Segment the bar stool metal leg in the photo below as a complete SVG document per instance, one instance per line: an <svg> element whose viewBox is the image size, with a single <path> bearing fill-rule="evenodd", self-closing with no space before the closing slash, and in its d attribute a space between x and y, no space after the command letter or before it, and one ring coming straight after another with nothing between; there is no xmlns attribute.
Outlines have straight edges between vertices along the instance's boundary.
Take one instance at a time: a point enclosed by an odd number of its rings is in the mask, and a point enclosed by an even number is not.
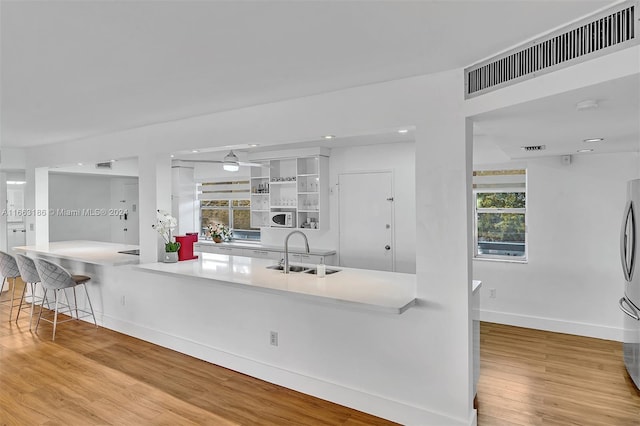
<svg viewBox="0 0 640 426"><path fill-rule="evenodd" d="M55 300L55 308L53 324L53 331L52 340L55 340L55 336L57 324L58 310L58 306L59 298L58 293L60 289L56 289L54 292Z"/></svg>
<svg viewBox="0 0 640 426"><path fill-rule="evenodd" d="M13 308L14 307L15 295L15 283L16 279L14 276L11 281L12 281L12 293L10 310L9 321L11 320Z"/></svg>
<svg viewBox="0 0 640 426"><path fill-rule="evenodd" d="M31 293L31 302L30 311L29 330L33 329L32 328L32 324L33 316L35 301L35 283L30 283ZM44 302L45 301L41 302L44 303Z"/></svg>
<svg viewBox="0 0 640 426"><path fill-rule="evenodd" d="M93 318L96 328L98 328L96 318L92 306L89 295L88 290L85 283L81 285L84 287L88 303L90 308L91 314Z"/></svg>
<svg viewBox="0 0 640 426"><path fill-rule="evenodd" d="M40 309L37 321L36 326L35 332L38 333L37 332L42 314L43 308L43 306L41 306L41 309ZM49 306L48 300L46 297L47 293L47 289L45 287L43 295L43 300L47 300L47 305ZM43 303L44 305L44 302Z"/></svg>
<svg viewBox="0 0 640 426"><path fill-rule="evenodd" d="M18 308L18 310L15 322L17 323L18 321L22 306L24 300L27 287L27 283L24 283L24 285L22 293L20 298L20 302Z"/></svg>
<svg viewBox="0 0 640 426"><path fill-rule="evenodd" d="M76 314L76 318L79 319L78 307L77 300L76 291L76 287L73 287L74 303ZM85 289L86 291L86 288Z"/></svg>

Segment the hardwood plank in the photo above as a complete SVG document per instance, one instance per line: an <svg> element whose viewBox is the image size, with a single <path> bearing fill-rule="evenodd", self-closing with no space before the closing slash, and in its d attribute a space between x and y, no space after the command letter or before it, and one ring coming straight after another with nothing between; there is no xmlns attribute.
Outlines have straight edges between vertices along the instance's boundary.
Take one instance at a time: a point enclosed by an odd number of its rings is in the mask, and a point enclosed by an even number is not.
<svg viewBox="0 0 640 426"><path fill-rule="evenodd" d="M478 424L482 426L521 425L575 425L583 426L640 425L640 392L636 389L625 370L620 342L609 341L489 323L481 323L481 368L478 389Z"/></svg>
<svg viewBox="0 0 640 426"><path fill-rule="evenodd" d="M3 305L0 309L0 424L15 425L127 425L131 424L202 425L395 425L395 423L256 379L149 343L83 322L73 321L59 325L55 341L51 341L52 325L42 322L37 334L28 330L28 314L17 322L9 320Z"/></svg>

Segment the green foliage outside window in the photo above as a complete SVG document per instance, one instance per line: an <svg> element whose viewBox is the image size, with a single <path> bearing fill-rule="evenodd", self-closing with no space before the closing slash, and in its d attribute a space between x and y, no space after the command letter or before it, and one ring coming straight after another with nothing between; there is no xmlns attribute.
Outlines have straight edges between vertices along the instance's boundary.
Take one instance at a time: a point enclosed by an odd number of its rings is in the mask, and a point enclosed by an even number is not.
<svg viewBox="0 0 640 426"><path fill-rule="evenodd" d="M477 207L478 211L477 218L478 241L504 242L521 243L525 243L525 217L524 210L518 212L517 210L526 208L525 192L497 192L493 193L477 193ZM504 212L492 212L491 209L497 209L508 210ZM517 209L516 212L509 209Z"/></svg>
<svg viewBox="0 0 640 426"><path fill-rule="evenodd" d="M503 209L508 208L526 208L525 192L497 192L493 193L477 193L477 208L499 208Z"/></svg>

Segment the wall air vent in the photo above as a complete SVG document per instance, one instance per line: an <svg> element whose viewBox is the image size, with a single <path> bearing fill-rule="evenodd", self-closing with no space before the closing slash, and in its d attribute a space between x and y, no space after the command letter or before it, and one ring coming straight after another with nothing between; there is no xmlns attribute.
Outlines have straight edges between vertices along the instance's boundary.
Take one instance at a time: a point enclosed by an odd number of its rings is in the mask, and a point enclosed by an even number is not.
<svg viewBox="0 0 640 426"><path fill-rule="evenodd" d="M103 162L99 163L96 163L95 167L97 168L95 169L111 169L112 167L112 162Z"/></svg>
<svg viewBox="0 0 640 426"><path fill-rule="evenodd" d="M536 145L534 146L522 146L521 149L528 152L539 151L545 150L547 146L543 145Z"/></svg>
<svg viewBox="0 0 640 426"><path fill-rule="evenodd" d="M640 37L637 23L638 1L634 0L619 4L520 46L465 69L465 98L470 98L497 89L602 55L637 44Z"/></svg>

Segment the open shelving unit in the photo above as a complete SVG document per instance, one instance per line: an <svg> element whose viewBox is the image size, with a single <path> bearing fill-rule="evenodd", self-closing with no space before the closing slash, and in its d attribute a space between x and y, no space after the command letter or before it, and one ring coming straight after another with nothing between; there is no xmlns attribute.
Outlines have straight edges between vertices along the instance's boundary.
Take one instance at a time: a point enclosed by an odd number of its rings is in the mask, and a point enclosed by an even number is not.
<svg viewBox="0 0 640 426"><path fill-rule="evenodd" d="M294 218L294 228L312 229L328 229L328 157L324 155L315 155L302 157L282 158L259 161L269 167L261 168L253 168L251 172L251 227L269 227L270 216L271 212L291 212Z"/></svg>

